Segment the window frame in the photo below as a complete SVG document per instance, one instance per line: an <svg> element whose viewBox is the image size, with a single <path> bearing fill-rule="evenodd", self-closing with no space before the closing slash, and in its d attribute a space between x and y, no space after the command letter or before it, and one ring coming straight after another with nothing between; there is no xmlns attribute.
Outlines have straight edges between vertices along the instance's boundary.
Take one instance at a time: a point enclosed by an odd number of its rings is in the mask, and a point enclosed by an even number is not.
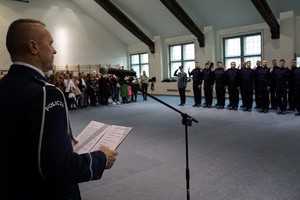
<svg viewBox="0 0 300 200"><path fill-rule="evenodd" d="M179 63L179 66L184 66L184 63L191 62L195 63L193 65L194 67L196 60L196 54L195 43L193 42L186 42L182 43L172 44L168 45L168 76L169 78L173 78L176 76L173 76L172 65L174 63ZM192 45L190 44L194 45L194 58L192 59L184 59L184 52L183 50L185 45ZM181 59L173 61L171 59L171 48L176 47L176 46L180 46L181 48ZM187 71L186 67L185 66L184 71Z"/></svg>
<svg viewBox="0 0 300 200"><path fill-rule="evenodd" d="M141 78L140 77L143 71L145 71L142 66L147 65L148 65L148 70L146 70L146 73L149 77L150 72L149 55L149 53L147 52L142 52L138 53L132 53L129 55L130 65L130 69L134 69L133 65L134 66L138 66L139 70L140 71L136 73L137 78ZM137 64L133 64L132 61L132 56L135 56L138 55L139 61ZM144 55L147 54L148 60L148 62L144 62L140 61L143 59L141 59L142 55Z"/></svg>
<svg viewBox="0 0 300 200"><path fill-rule="evenodd" d="M222 44L223 50L222 55L223 53L223 62L226 68L227 66L227 68L231 67L226 65L226 60L232 59L233 61L240 60L240 63L236 63L238 64L236 65L240 67L243 61L247 61L250 58L260 57L260 61L262 59L263 55L263 36L262 32L253 32L255 33L244 34L227 37L223 37L222 40ZM253 36L260 36L260 54L245 55L244 48L245 48L244 41L246 37L250 37ZM225 41L228 39L234 39L236 38L240 38L240 55L238 56L227 56L226 58L226 45ZM256 59L255 62L253 59L251 67L255 67L256 63Z"/></svg>

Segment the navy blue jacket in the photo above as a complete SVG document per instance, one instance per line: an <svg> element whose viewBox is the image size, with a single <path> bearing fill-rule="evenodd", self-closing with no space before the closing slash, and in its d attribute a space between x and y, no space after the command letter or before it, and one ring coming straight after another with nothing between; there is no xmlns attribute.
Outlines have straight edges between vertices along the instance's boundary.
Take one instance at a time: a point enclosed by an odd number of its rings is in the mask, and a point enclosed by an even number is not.
<svg viewBox="0 0 300 200"><path fill-rule="evenodd" d="M215 80L216 85L218 85L225 86L226 84L226 74L224 68L217 68L214 70Z"/></svg>
<svg viewBox="0 0 300 200"><path fill-rule="evenodd" d="M256 80L260 89L265 89L270 86L271 79L270 70L269 68L265 67L258 67L260 68L256 68Z"/></svg>
<svg viewBox="0 0 300 200"><path fill-rule="evenodd" d="M239 84L239 69L235 68L230 68L227 70L226 71L227 84L233 86L231 85L238 86Z"/></svg>
<svg viewBox="0 0 300 200"><path fill-rule="evenodd" d="M203 80L203 74L200 68L195 68L190 72L188 72L189 76L193 76L193 82L197 82L200 86L202 84Z"/></svg>
<svg viewBox="0 0 300 200"><path fill-rule="evenodd" d="M0 179L1 183L0 188L1 200L6 196L10 199L73 199L71 200L81 199L79 190L78 183L98 179L100 179L105 168L106 160L105 154L99 151L80 155L74 152L70 136L68 114L63 94L58 88L46 82L45 78L35 70L25 66L17 65L12 65L9 70L7 75L0 81L0 103L1 107L0 118L1 158Z"/></svg>
<svg viewBox="0 0 300 200"><path fill-rule="evenodd" d="M215 79L214 72L210 69L205 68L204 70L203 68L203 74L204 86L209 86L209 87L214 85L215 81Z"/></svg>
<svg viewBox="0 0 300 200"><path fill-rule="evenodd" d="M278 69L273 71L275 80L276 88L280 90L286 90L288 85L289 72L288 68L284 67L279 67Z"/></svg>

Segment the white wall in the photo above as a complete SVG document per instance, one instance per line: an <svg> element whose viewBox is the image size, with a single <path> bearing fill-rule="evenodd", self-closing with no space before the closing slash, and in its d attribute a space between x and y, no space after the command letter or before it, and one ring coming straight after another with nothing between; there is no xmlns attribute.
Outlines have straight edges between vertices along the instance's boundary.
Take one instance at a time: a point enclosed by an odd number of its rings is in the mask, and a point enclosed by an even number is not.
<svg viewBox="0 0 300 200"><path fill-rule="evenodd" d="M26 17L38 19L44 22L54 38L54 46L57 51L55 58L54 64L59 66L83 64L100 64L123 65L127 62L127 45L115 37L103 27L84 12L73 3L67 0L30 0L30 3L25 3L7 0L0 0L0 69L8 69L11 63L5 44L5 39L8 26L14 19Z"/></svg>

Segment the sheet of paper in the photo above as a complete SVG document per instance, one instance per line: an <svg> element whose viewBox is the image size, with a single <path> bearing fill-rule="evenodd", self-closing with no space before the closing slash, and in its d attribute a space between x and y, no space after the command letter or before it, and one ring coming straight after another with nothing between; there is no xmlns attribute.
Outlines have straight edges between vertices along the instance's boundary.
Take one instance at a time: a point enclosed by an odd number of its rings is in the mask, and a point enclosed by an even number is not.
<svg viewBox="0 0 300 200"><path fill-rule="evenodd" d="M94 147L92 150L98 150L96 149L100 147L98 146L106 146L111 149L112 149L116 150L119 145L125 138L131 130L133 128L129 127L112 125L109 129L106 130L106 132Z"/></svg>
<svg viewBox="0 0 300 200"><path fill-rule="evenodd" d="M89 152L95 145L103 135L110 126L106 124L94 121L91 121L80 134L75 138L80 142L74 145L74 151L80 154L83 153Z"/></svg>
<svg viewBox="0 0 300 200"><path fill-rule="evenodd" d="M109 125L102 123L94 121L91 121L84 129L76 138L76 139L80 142L76 144L74 146L74 151L80 154L98 150L100 146L106 146L111 149L116 149L129 133L132 129L132 127L119 126L115 125Z"/></svg>

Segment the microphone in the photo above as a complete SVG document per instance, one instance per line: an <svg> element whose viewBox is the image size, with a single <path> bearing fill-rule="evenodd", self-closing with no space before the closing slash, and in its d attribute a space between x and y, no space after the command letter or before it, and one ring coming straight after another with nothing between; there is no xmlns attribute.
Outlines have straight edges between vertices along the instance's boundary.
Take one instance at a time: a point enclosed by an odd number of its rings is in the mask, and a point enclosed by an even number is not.
<svg viewBox="0 0 300 200"><path fill-rule="evenodd" d="M132 70L117 69L115 68L108 68L105 66L106 67L101 67L99 68L99 72L102 74L113 74L119 77L132 76L136 76L136 72Z"/></svg>

